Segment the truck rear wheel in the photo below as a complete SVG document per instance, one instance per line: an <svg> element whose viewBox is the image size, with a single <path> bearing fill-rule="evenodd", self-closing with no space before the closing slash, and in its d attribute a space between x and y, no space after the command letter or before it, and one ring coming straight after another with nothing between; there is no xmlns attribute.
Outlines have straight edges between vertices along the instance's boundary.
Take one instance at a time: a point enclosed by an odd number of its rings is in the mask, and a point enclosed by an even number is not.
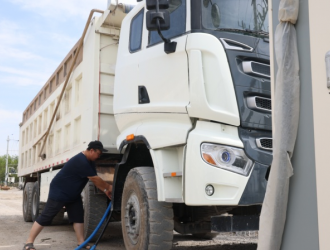
<svg viewBox="0 0 330 250"><path fill-rule="evenodd" d="M174 225L172 203L158 202L157 199L157 190L155 173L153 168L149 167L139 167L131 170L128 174L125 183L122 197L121 216L123 236L126 249L133 250L141 250L160 249L164 250L172 248L173 232Z"/></svg>
<svg viewBox="0 0 330 250"><path fill-rule="evenodd" d="M89 181L85 187L83 193L84 216L84 236L86 240L93 232L102 218L107 208L107 196L103 194L95 194L95 187L93 183L94 182ZM102 230L100 229L96 235L92 238L92 241L96 241L98 238Z"/></svg>
<svg viewBox="0 0 330 250"><path fill-rule="evenodd" d="M32 220L32 194L34 183L32 182L27 182L24 189L23 194L23 218L25 222L31 222Z"/></svg>
<svg viewBox="0 0 330 250"><path fill-rule="evenodd" d="M39 183L38 181L34 183L32 191L32 210L32 221L34 221L38 218L39 214L39 205L40 201L39 196Z"/></svg>

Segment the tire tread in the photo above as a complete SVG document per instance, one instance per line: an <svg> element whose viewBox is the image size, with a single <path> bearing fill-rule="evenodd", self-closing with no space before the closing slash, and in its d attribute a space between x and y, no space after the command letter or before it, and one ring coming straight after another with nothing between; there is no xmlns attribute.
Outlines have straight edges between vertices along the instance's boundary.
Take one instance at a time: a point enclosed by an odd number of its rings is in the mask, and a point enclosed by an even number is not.
<svg viewBox="0 0 330 250"><path fill-rule="evenodd" d="M89 237L97 226L104 214L106 210L107 206L107 198L105 195L101 194L94 194L94 185L92 182L88 182L84 190L84 219L85 223L84 236L85 238ZM98 238L102 230L102 228L100 228L100 229L92 239L92 241L96 241Z"/></svg>
<svg viewBox="0 0 330 250"><path fill-rule="evenodd" d="M149 219L148 217L149 225L149 241L147 245L147 249L156 249L167 250L172 248L173 232L174 227L172 203L158 202L157 193L157 189L155 173L153 167L138 167L131 170L128 175L126 181L129 177L135 179L140 187L144 192L145 197L142 197L147 203L149 214Z"/></svg>
<svg viewBox="0 0 330 250"><path fill-rule="evenodd" d="M34 183L35 182L27 182L24 189L23 198L23 218L25 222L32 222L32 194ZM24 206L26 201L27 203L27 209L25 214L24 210ZM26 193L27 197L27 200L24 199Z"/></svg>

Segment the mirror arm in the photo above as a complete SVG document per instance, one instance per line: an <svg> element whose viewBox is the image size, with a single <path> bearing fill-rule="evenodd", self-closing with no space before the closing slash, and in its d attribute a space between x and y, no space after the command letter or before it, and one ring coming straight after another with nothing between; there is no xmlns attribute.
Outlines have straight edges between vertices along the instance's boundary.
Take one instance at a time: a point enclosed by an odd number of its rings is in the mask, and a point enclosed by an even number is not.
<svg viewBox="0 0 330 250"><path fill-rule="evenodd" d="M162 34L161 32L159 19L157 17L156 23L157 21L157 30L159 35L162 39L164 42L164 50L166 54L170 54L175 52L176 50L177 42L171 42L171 40L170 39L166 39Z"/></svg>
<svg viewBox="0 0 330 250"><path fill-rule="evenodd" d="M162 34L160 27L160 23L159 18L156 19L157 25L157 29L158 33L162 40L166 43L170 43L171 41L170 40L165 38Z"/></svg>
<svg viewBox="0 0 330 250"><path fill-rule="evenodd" d="M148 30L155 30L155 28L157 28L158 35L160 36L164 43L164 51L166 54L170 54L175 52L176 50L177 42L171 42L171 40L164 37L161 31L161 27L160 20L164 21L166 29L170 28L169 19L169 13L167 12L161 12L159 6L160 6L159 1L160 0L156 0L156 4L155 7L156 11L154 12L155 11L150 12L150 8L154 10L153 6L149 8L149 10L147 13L147 20L149 19L149 21L147 21L147 28ZM167 5L165 9L167 9L169 5ZM148 24L151 26L148 28ZM147 7L148 5L148 0L147 1ZM168 17L167 19L165 18ZM156 23L156 27L155 26Z"/></svg>

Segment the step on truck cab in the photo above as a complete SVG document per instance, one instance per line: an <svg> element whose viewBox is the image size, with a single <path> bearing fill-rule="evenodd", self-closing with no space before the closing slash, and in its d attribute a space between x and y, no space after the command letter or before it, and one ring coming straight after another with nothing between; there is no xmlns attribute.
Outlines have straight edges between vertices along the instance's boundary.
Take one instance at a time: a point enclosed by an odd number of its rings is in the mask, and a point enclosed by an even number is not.
<svg viewBox="0 0 330 250"><path fill-rule="evenodd" d="M172 249L173 230L183 234L191 234L197 237L212 238L219 232L258 230L258 223L272 158L271 105L267 0L170 0L138 1L133 9L109 0L107 10L90 23L83 47L82 58L71 75L67 89L74 97L64 98L62 124L60 117L51 128L54 136L47 139L49 146L39 153L46 157L40 158L34 150L42 136L41 132L26 145L21 142L21 175L26 177L24 209L29 216L28 209L37 203L29 200L30 189L38 185L41 203L47 195L47 186L52 177L65 161L84 148L90 139L100 139L110 151L97 162L99 175L113 185L112 202L113 220L121 220L124 240L127 249ZM84 192L86 226L85 235L90 234L95 224L93 215L101 215L109 201L90 182ZM25 137L39 124L39 117L48 105L55 101L58 94L50 94L49 100L40 111L34 111L39 99L40 92L24 113L20 136ZM76 91L83 91L84 96L79 105L73 106L66 114L66 100L73 104L77 97ZM67 58L50 79L50 83L62 74ZM154 18L161 12L163 18L158 25ZM30 160L30 149L34 153L37 163ZM76 116L83 121L80 126L76 125ZM77 90L75 84L80 78L81 82ZM55 153L50 154L51 148L55 146ZM63 87L63 82L59 81L58 85Z"/></svg>

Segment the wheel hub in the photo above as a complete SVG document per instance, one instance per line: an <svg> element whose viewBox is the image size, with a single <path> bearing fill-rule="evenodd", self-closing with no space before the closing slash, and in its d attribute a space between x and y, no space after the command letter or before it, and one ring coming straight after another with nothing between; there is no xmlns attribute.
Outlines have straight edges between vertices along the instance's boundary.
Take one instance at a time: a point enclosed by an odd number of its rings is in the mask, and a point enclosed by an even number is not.
<svg viewBox="0 0 330 250"><path fill-rule="evenodd" d="M132 244L136 244L138 241L140 226L140 210L138 198L136 194L132 193L127 202L127 204L125 208L125 223L127 231L128 236Z"/></svg>

